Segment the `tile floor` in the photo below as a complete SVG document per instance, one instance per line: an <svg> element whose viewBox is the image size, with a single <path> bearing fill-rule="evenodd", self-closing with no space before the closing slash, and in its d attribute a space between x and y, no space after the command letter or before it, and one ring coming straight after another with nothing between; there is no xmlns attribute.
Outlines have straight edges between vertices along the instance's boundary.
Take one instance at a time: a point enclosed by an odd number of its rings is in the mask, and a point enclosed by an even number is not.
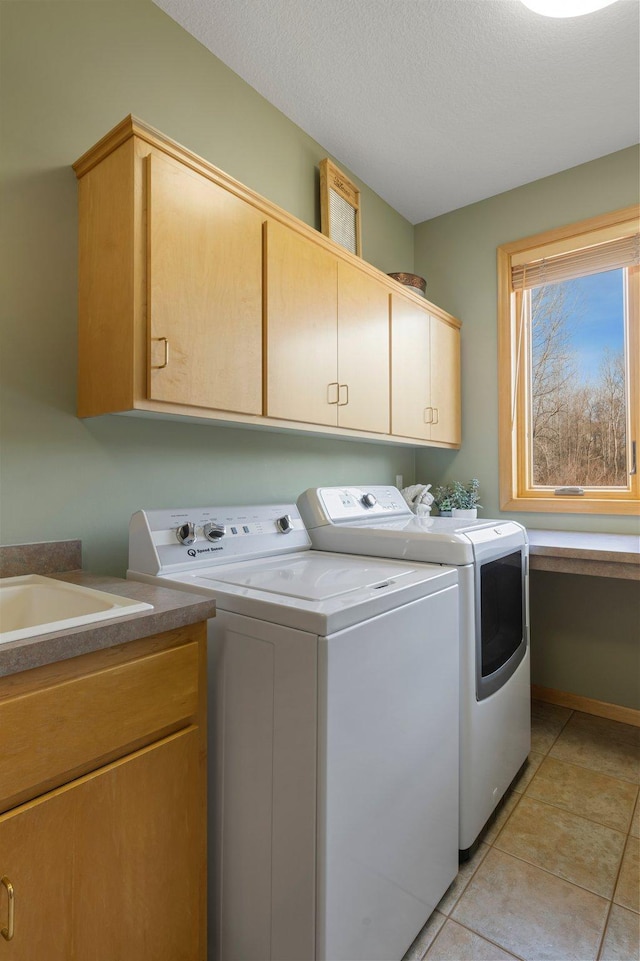
<svg viewBox="0 0 640 961"><path fill-rule="evenodd" d="M532 703L532 750L525 771L507 796L493 823L487 828L475 856L461 870L405 956L404 961L561 961L640 961L640 890L639 867L640 829L640 729L541 702Z"/></svg>

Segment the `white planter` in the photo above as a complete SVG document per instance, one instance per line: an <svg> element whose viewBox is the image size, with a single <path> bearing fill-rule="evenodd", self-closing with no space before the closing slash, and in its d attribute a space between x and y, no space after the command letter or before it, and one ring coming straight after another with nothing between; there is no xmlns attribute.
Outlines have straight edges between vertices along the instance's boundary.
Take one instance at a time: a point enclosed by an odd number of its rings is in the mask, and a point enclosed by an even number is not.
<svg viewBox="0 0 640 961"><path fill-rule="evenodd" d="M458 509L454 508L452 511L452 517L462 518L469 519L477 519L477 508L465 509Z"/></svg>

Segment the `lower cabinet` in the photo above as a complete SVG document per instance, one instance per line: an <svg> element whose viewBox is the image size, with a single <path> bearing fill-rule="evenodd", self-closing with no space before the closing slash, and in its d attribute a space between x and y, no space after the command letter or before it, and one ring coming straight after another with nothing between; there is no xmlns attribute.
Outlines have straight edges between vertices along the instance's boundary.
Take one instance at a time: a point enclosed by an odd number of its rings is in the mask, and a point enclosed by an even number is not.
<svg viewBox="0 0 640 961"><path fill-rule="evenodd" d="M201 704L193 716L171 723L182 728L31 799L0 814L0 958L7 961L204 961L206 955L205 892L206 880L206 834L205 753ZM0 685L0 722L5 708L21 700L27 710L30 698L46 692L43 688L2 701ZM192 713L192 694L184 691L174 700L174 715ZM46 694L58 691L63 705L68 685L83 684L84 677L75 677L47 687ZM89 713L84 722L88 728L101 725L102 719ZM140 659L141 669L149 657L158 657L156 652ZM163 662L166 669L178 662L169 658ZM6 727L0 736L3 743L8 739ZM101 672L86 675L94 680ZM60 717L51 720L59 727Z"/></svg>
<svg viewBox="0 0 640 961"><path fill-rule="evenodd" d="M184 828L198 817L198 735L196 729L188 729L0 817L0 863L14 890L13 940L0 943L1 957L17 961L116 961L161 961L193 961L199 957L198 900L199 865L194 835ZM9 905L4 906L8 925Z"/></svg>
<svg viewBox="0 0 640 961"><path fill-rule="evenodd" d="M14 961L68 961L73 956L72 935L74 907L72 893L72 862L69 856L70 834L75 827L65 796L57 803L53 800L28 806L0 817L0 871L3 875L0 890L0 956ZM8 899L11 890L13 903Z"/></svg>

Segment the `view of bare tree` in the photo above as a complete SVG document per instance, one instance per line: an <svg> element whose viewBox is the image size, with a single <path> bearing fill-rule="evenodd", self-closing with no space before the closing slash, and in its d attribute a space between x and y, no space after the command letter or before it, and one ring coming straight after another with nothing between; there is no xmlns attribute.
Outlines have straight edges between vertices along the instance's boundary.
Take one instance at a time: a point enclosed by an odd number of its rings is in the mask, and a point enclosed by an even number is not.
<svg viewBox="0 0 640 961"><path fill-rule="evenodd" d="M627 482L626 449L626 398L624 356L606 349L601 359L597 376L586 377L581 369L575 342L584 308L574 288L561 282L534 288L531 293L530 351L531 355L531 396L532 480L535 485L556 487L565 486L625 486Z"/></svg>

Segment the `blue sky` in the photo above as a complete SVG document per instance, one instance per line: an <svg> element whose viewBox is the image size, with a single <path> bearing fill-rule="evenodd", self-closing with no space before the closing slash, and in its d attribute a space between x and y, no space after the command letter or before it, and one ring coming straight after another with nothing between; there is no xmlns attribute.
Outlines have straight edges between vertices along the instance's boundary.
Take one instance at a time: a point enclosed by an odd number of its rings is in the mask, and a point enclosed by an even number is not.
<svg viewBox="0 0 640 961"><path fill-rule="evenodd" d="M567 287L578 295L583 305L583 309L573 331L573 343L577 353L582 381L597 380L600 361L607 344L614 353L624 350L624 325L623 270L613 270L564 282Z"/></svg>

